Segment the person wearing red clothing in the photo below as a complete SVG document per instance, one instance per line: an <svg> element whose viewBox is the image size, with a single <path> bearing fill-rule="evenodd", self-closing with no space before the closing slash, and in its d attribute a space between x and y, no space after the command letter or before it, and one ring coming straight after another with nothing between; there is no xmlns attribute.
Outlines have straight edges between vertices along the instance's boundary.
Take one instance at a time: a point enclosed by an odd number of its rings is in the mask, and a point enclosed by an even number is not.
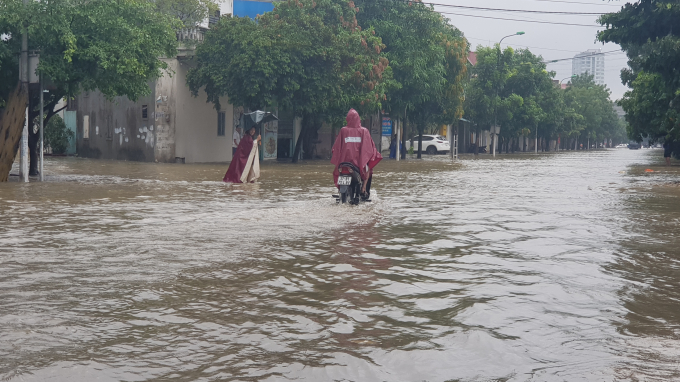
<svg viewBox="0 0 680 382"><path fill-rule="evenodd" d="M350 162L360 169L360 175L363 181L362 190L366 200L370 194L370 191L373 169L383 158L376 148L369 131L365 128L361 126L361 120L357 110L351 109L346 117L347 125L341 129L333 145L331 163L335 165L333 174L336 187L339 175L338 164L345 162Z"/></svg>
<svg viewBox="0 0 680 382"><path fill-rule="evenodd" d="M233 156L232 161L223 179L227 183L253 183L260 177L259 158L259 146L261 143L261 136L254 137L256 129L253 126L241 140Z"/></svg>

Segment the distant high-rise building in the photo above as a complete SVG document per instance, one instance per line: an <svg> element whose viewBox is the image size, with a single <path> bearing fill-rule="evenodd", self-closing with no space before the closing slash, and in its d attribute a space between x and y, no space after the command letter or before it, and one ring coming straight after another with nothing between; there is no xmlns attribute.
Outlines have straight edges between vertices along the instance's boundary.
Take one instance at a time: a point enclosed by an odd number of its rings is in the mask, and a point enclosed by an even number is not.
<svg viewBox="0 0 680 382"><path fill-rule="evenodd" d="M581 75L587 73L590 75L594 76L594 80L597 85L605 85L605 55L601 51L601 49L591 49L584 52L580 53L575 56L572 61L572 75Z"/></svg>

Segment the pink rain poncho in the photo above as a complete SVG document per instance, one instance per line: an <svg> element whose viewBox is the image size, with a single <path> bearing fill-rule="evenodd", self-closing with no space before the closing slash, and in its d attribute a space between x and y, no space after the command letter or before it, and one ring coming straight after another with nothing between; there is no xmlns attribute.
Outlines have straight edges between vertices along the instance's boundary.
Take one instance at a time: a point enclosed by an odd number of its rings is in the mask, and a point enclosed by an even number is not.
<svg viewBox="0 0 680 382"><path fill-rule="evenodd" d="M337 182L339 174L338 169L338 165L343 162L350 162L357 166L361 171L361 176L364 181L372 174L372 170L383 158L376 148L369 131L365 128L361 126L360 116L356 110L351 109L346 117L347 125L341 129L333 146L331 163L335 165L334 174L334 181L337 187Z"/></svg>

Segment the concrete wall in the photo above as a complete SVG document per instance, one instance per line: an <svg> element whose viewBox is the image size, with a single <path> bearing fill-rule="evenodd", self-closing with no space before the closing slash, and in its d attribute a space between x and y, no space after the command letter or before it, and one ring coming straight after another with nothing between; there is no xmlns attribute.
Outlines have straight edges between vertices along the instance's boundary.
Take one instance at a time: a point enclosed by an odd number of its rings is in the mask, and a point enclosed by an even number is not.
<svg viewBox="0 0 680 382"><path fill-rule="evenodd" d="M186 75L191 66L188 61L179 61L175 60L174 73L173 77L163 81L172 82L174 103L172 107L172 114L176 119L175 127L176 157L183 158L186 163L209 162L231 162L232 154L233 120L233 106L229 104L228 97L220 98L221 108L226 114L225 136L218 136L218 112L212 103L207 103L205 92L200 92L198 97L193 97L189 89L186 85ZM169 85L163 88L171 88Z"/></svg>
<svg viewBox="0 0 680 382"><path fill-rule="evenodd" d="M93 158L142 161L151 161L155 160L154 151L155 139L154 132L155 128L152 116L154 94L140 98L137 102L133 102L125 97L118 97L109 102L100 92L84 92L76 98L75 104L77 133L76 140L77 152L79 156ZM147 105L147 118L143 118L142 111L142 105ZM83 125L87 117L89 127Z"/></svg>
<svg viewBox="0 0 680 382"><path fill-rule="evenodd" d="M193 98L186 84L186 74L190 67L187 60L167 59L169 72L154 82L150 84L151 94L134 102L124 97L117 97L113 102L109 101L99 92L84 93L77 97L75 105L77 125L77 151L80 156L105 159L169 162L226 162L231 160L231 143L233 131L233 108L226 97L222 99L222 109L226 114L225 136L218 136L217 112L212 103L206 103L205 93ZM85 139L84 128L84 116L89 119L89 137ZM147 107L146 119L142 112L143 106Z"/></svg>

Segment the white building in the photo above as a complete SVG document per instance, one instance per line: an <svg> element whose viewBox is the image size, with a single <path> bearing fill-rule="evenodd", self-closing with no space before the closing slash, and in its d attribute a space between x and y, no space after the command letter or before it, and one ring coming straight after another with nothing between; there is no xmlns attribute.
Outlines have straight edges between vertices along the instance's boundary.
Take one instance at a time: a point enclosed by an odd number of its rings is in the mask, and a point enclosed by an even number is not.
<svg viewBox="0 0 680 382"><path fill-rule="evenodd" d="M605 85L605 56L600 49L590 49L585 52L580 53L575 56L572 61L572 75L581 75L587 73L590 75L594 76L594 80L597 85Z"/></svg>
<svg viewBox="0 0 680 382"><path fill-rule="evenodd" d="M134 102L124 97L117 97L113 102L108 100L98 91L83 93L70 101L64 116L67 127L76 132L77 154L82 157L125 160L169 162L226 162L232 159L232 141L234 113L240 109L230 104L227 97L221 98L222 110L217 111L212 103L207 103L205 92L194 98L186 84L187 71L194 65L195 44L184 44L188 40L201 43L209 25L178 31L179 48L177 56L163 59L167 63L169 71L150 83L150 94ZM220 15L233 13L233 2L228 0L220 3Z"/></svg>

